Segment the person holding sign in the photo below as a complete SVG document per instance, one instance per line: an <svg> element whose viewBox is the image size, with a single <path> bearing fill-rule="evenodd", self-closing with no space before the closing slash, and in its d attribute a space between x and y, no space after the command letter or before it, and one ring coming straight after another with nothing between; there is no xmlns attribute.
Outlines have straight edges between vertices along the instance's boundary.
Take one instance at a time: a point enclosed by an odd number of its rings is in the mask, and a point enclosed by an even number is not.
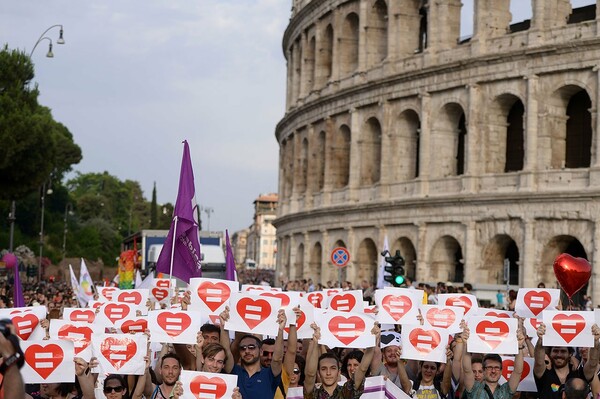
<svg viewBox="0 0 600 399"><path fill-rule="evenodd" d="M314 331L313 337L310 343L307 356L307 360L305 368L304 395L304 399L318 399L324 397L331 399L356 399L363 395L365 375L368 370L374 354L374 347L367 348L361 361L360 365L353 375L353 379L349 379L343 386L337 385L341 374L341 363L335 354L327 352L319 356L318 342L320 338L320 328L314 323L310 325ZM374 335L378 335L380 331L376 323L370 332ZM317 372L322 384L318 389L315 385Z"/></svg>
<svg viewBox="0 0 600 399"><path fill-rule="evenodd" d="M158 385L152 384L148 366L145 375L146 380L144 395L146 398L155 399L166 399L172 396L177 396L181 395L181 383L178 382L182 368L181 362L178 356L173 353L167 353L160 359L160 374L162 378L162 384Z"/></svg>
<svg viewBox="0 0 600 399"><path fill-rule="evenodd" d="M466 351L466 345L462 360L463 378L464 384L468 399L511 399L517 390L523 370L523 352L526 348L524 335L520 327L517 330L517 338L519 349L514 361L514 368L508 382L503 384L499 384L500 377L502 376L502 358L497 354L486 354L483 359L484 378L483 382L476 381L472 370L471 357L470 353ZM465 341L468 340L470 333L468 326L464 322L462 336ZM540 397L546 398L544 395Z"/></svg>

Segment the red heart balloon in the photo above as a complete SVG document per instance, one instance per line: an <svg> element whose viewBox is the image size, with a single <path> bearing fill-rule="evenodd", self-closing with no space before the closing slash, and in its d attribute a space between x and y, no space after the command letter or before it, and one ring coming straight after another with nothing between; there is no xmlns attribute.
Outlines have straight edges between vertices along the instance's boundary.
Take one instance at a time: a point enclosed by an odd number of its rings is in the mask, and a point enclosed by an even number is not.
<svg viewBox="0 0 600 399"><path fill-rule="evenodd" d="M591 265L585 258L576 258L566 253L563 253L556 258L553 265L556 278L559 283L569 298L570 298L577 292L586 285L591 276Z"/></svg>

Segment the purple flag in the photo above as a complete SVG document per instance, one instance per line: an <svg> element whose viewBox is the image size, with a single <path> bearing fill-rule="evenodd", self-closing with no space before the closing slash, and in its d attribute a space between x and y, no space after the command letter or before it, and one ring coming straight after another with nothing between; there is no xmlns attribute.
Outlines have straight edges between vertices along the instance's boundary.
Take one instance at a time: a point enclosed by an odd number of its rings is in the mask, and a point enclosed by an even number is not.
<svg viewBox="0 0 600 399"><path fill-rule="evenodd" d="M23 307L27 306L25 303L20 280L19 269L18 264L14 269L14 275L13 298L13 307Z"/></svg>
<svg viewBox="0 0 600 399"><path fill-rule="evenodd" d="M232 250L228 233L228 230L226 230L226 280L233 281L237 281L237 272L236 268L235 261Z"/></svg>
<svg viewBox="0 0 600 399"><path fill-rule="evenodd" d="M201 277L201 261L200 244L198 236L197 205L195 199L195 189L193 172L188 143L183 140L184 146L177 199L174 209L173 220L167 237L158 259L156 267L157 272L171 274L172 265L172 275L188 283L192 277Z"/></svg>

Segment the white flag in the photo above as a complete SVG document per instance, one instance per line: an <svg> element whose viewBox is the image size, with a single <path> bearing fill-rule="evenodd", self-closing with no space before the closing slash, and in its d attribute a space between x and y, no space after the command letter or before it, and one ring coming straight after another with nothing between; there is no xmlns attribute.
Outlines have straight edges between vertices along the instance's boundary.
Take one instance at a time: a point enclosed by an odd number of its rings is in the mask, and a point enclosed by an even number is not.
<svg viewBox="0 0 600 399"><path fill-rule="evenodd" d="M385 261L385 257L380 254L380 263L377 276L377 284L376 289L382 289L390 286L390 283L384 280L384 276L386 273L384 267L391 264ZM389 246L387 234L384 239L383 250L382 252L389 251Z"/></svg>
<svg viewBox="0 0 600 399"><path fill-rule="evenodd" d="M144 288L151 289L154 278L154 273L149 273L143 281L142 280L139 286L138 286L136 281L136 288Z"/></svg>
<svg viewBox="0 0 600 399"><path fill-rule="evenodd" d="M80 285L79 296L86 304L91 300L93 300L93 282L86 265L84 260L82 257L81 262L80 274L79 285Z"/></svg>
<svg viewBox="0 0 600 399"><path fill-rule="evenodd" d="M140 287L142 284L142 280L141 276L140 271L138 268L136 271L135 284L135 288L142 288Z"/></svg>
<svg viewBox="0 0 600 399"><path fill-rule="evenodd" d="M86 305L86 301L83 300L80 295L81 289L79 282L78 282L71 264L69 264L70 273L70 277L72 288L73 294L77 296L78 301L81 307L83 307Z"/></svg>

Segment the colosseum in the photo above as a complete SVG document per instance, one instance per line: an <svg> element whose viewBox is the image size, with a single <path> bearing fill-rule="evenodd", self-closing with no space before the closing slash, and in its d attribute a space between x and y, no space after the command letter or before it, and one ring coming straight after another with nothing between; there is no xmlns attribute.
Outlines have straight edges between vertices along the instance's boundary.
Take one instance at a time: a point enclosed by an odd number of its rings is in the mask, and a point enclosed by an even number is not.
<svg viewBox="0 0 600 399"><path fill-rule="evenodd" d="M600 158L598 104L600 97L600 21L595 4L574 9L568 0L531 0L532 19L511 25L510 0L474 0L473 36L460 40L461 0L293 0L292 16L282 41L287 64L287 103L285 115L275 129L280 148L278 217L275 222L278 239L278 273L293 278L312 278L316 281L336 280L338 271L330 262L330 251L337 246L347 247L352 261L344 271L347 281L374 280L384 237L388 237L391 251L400 250L406 261L407 275L417 282L468 282L478 285L503 284L503 264L510 263L510 284L532 288L542 281L553 287L556 283L551 263L563 251L593 261L600 258ZM595 271L588 292L600 304L600 290L593 290Z"/></svg>

